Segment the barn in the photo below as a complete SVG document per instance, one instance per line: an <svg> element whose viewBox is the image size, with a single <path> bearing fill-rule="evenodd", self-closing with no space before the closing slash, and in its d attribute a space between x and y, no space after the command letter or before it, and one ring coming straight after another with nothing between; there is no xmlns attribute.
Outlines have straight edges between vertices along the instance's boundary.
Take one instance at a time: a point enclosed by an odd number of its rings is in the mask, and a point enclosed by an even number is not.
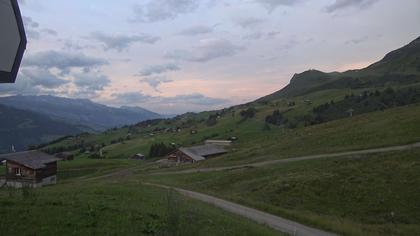
<svg viewBox="0 0 420 236"><path fill-rule="evenodd" d="M173 161L179 163L193 163L201 161L227 153L226 149L223 146L217 145L208 144L206 145L197 146L185 148L180 148L177 150L173 152L168 155L168 160Z"/></svg>
<svg viewBox="0 0 420 236"><path fill-rule="evenodd" d="M29 152L9 153L11 154L0 155L0 159L6 159L6 182L7 186L19 188L24 187L33 187L31 188L41 187L47 185L56 184L57 180L57 162L59 159L53 156L44 153L39 151L27 151Z"/></svg>

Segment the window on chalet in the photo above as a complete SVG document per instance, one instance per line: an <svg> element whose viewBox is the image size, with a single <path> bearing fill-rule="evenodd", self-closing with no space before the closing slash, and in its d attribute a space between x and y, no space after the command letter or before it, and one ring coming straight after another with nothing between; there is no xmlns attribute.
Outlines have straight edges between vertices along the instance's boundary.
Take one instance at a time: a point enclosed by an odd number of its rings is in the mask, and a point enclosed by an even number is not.
<svg viewBox="0 0 420 236"><path fill-rule="evenodd" d="M17 176L21 176L22 175L21 170L21 168L15 168L15 175Z"/></svg>

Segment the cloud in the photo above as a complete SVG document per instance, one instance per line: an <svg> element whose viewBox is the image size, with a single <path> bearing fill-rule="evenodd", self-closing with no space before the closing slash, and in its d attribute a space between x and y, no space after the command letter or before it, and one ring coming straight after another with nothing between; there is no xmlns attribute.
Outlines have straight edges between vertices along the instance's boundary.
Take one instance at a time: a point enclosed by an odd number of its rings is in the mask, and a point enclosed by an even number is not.
<svg viewBox="0 0 420 236"><path fill-rule="evenodd" d="M245 48L238 46L227 40L221 39L206 39L200 41L198 45L194 46L192 50L175 50L167 53L165 57L172 59L188 61L195 62L207 62L219 58L233 56Z"/></svg>
<svg viewBox="0 0 420 236"><path fill-rule="evenodd" d="M62 50L71 51L78 51L88 49L94 49L95 47L84 42L82 42L78 40L77 41L69 39L60 39L62 40L58 40L63 43Z"/></svg>
<svg viewBox="0 0 420 236"><path fill-rule="evenodd" d="M167 72L176 71L180 70L180 67L178 65L171 63L169 64L154 65L143 68L138 76L148 76L165 73Z"/></svg>
<svg viewBox="0 0 420 236"><path fill-rule="evenodd" d="M26 28L37 28L39 27L39 23L34 21L31 17L23 16L22 19L23 17L23 21Z"/></svg>
<svg viewBox="0 0 420 236"><path fill-rule="evenodd" d="M23 23L25 28L25 32L28 38L33 39L38 39L40 38L40 34L38 30L39 26L39 23L34 21L31 17L23 16L22 19L23 19Z"/></svg>
<svg viewBox="0 0 420 236"><path fill-rule="evenodd" d="M150 0L148 3L140 5L135 5L134 8L135 17L134 17L133 21L142 22L155 22L162 21L175 18L182 14L190 13L196 10L200 6L200 1L196 0Z"/></svg>
<svg viewBox="0 0 420 236"><path fill-rule="evenodd" d="M264 37L265 35L265 33L261 32L253 32L255 33L248 34L243 37L243 39L250 40L258 40Z"/></svg>
<svg viewBox="0 0 420 236"><path fill-rule="evenodd" d="M153 44L160 40L160 38L159 37L146 34L134 35L129 36L123 35L108 35L102 32L95 32L91 33L91 38L96 40L103 44L103 46L105 50L109 50L114 49L120 52L125 49L129 47L134 43L138 43Z"/></svg>
<svg viewBox="0 0 420 236"><path fill-rule="evenodd" d="M18 78L14 84L2 84L0 87L0 91L2 95L35 95L40 94L41 90L38 86L34 86L32 82L32 80L27 79L27 77L21 74L20 74Z"/></svg>
<svg viewBox="0 0 420 236"><path fill-rule="evenodd" d="M359 44L365 42L369 40L369 37L368 36L364 36L364 37L352 39L345 42L346 45L353 44Z"/></svg>
<svg viewBox="0 0 420 236"><path fill-rule="evenodd" d="M27 69L23 68L19 73L15 84L5 84L0 87L0 93L7 95L34 95L42 93L46 91L50 94L55 92L55 90L66 84L70 83L70 81L61 78L57 75L55 75L48 70L40 68L35 68Z"/></svg>
<svg viewBox="0 0 420 236"><path fill-rule="evenodd" d="M194 36L203 34L207 34L213 32L213 27L211 27L203 25L197 25L183 30L178 33L178 35L190 36Z"/></svg>
<svg viewBox="0 0 420 236"><path fill-rule="evenodd" d="M108 102L118 105L137 105L149 107L158 112L167 114L176 113L181 113L190 111L194 111L207 110L217 107L223 106L229 103L229 100L217 98L210 97L197 93L181 95L174 96L170 97L158 96L154 96L146 95L139 91L139 92L118 93L112 94L113 100Z"/></svg>
<svg viewBox="0 0 420 236"><path fill-rule="evenodd" d="M25 29L25 32L28 38L31 39L36 39L34 40L40 39L41 35L47 35L56 36L59 34L54 30L45 28L41 29L40 28L40 24L32 19L31 17L23 16L23 21Z"/></svg>
<svg viewBox="0 0 420 236"><path fill-rule="evenodd" d="M263 19L252 17L243 17L245 18L240 18L235 21L237 25L241 26L243 28L252 28L261 25L261 24L266 21Z"/></svg>
<svg viewBox="0 0 420 236"><path fill-rule="evenodd" d="M40 30L44 33L54 36L57 36L58 34L58 32L52 29L46 29L48 28Z"/></svg>
<svg viewBox="0 0 420 236"><path fill-rule="evenodd" d="M208 97L198 93L193 93L195 94L179 95L178 95L174 97L167 98L168 102L184 104L191 104L196 105L209 106L220 105L225 103L229 101L225 99L224 99Z"/></svg>
<svg viewBox="0 0 420 236"><path fill-rule="evenodd" d="M85 71L89 71L93 68L96 68L108 64L107 60L87 56L81 53L75 54L51 50L47 51L40 52L27 56L24 61L23 66L26 67L35 67L47 69L59 69L62 74L66 74L70 73L70 70L74 68L80 68Z"/></svg>
<svg viewBox="0 0 420 236"><path fill-rule="evenodd" d="M326 7L326 12L331 13L348 8L352 8L363 9L372 5L377 2L379 1L377 0L334 0L336 1L332 4Z"/></svg>
<svg viewBox="0 0 420 236"><path fill-rule="evenodd" d="M129 105L143 103L149 101L149 99L152 97L148 95L145 95L141 92L128 92L126 93L118 93L112 94L112 96L114 99L114 103L122 105Z"/></svg>
<svg viewBox="0 0 420 236"><path fill-rule="evenodd" d="M111 81L110 80L107 76L95 73L80 73L73 75L74 79L74 84L79 90L79 92L86 93L95 93L99 91L102 91L105 87L109 85Z"/></svg>
<svg viewBox="0 0 420 236"><path fill-rule="evenodd" d="M140 82L142 82L146 83L151 87L157 92L160 92L159 87L160 85L164 83L169 83L174 81L170 79L169 79L165 76L153 76L151 77L146 77L141 79Z"/></svg>
<svg viewBox="0 0 420 236"><path fill-rule="evenodd" d="M294 5L300 1L301 0L256 0L256 2L260 4L270 12L274 11L276 9L280 6L289 6Z"/></svg>
<svg viewBox="0 0 420 236"><path fill-rule="evenodd" d="M21 74L25 77L21 79L29 80L31 85L34 86L38 86L49 89L54 89L58 88L63 85L69 83L69 81L67 80L62 79L57 76L53 74L48 70L39 68L33 68L29 69L22 69Z"/></svg>

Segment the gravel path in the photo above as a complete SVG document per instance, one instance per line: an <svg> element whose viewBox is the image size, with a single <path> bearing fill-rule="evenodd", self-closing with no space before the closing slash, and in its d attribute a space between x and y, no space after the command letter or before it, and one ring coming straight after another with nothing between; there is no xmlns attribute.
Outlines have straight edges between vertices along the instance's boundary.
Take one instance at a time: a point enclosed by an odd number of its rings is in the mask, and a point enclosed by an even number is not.
<svg viewBox="0 0 420 236"><path fill-rule="evenodd" d="M331 236L336 235L325 231L324 231L306 226L296 222L279 217L274 215L241 205L228 201L204 194L182 189L162 185L154 184L147 183L147 185L154 186L167 189L173 189L183 195L188 197L202 201L208 203L232 213L236 214L254 221L258 223L266 225L274 229L291 235L302 236Z"/></svg>

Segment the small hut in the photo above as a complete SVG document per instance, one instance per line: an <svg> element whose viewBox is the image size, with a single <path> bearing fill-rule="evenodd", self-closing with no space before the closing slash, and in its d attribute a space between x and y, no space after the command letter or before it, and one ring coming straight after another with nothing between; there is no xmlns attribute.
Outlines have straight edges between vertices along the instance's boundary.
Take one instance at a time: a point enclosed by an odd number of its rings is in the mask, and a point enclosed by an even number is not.
<svg viewBox="0 0 420 236"><path fill-rule="evenodd" d="M145 155L144 155L140 153L139 153L137 154L136 154L129 159L134 160L146 160L146 159Z"/></svg>

